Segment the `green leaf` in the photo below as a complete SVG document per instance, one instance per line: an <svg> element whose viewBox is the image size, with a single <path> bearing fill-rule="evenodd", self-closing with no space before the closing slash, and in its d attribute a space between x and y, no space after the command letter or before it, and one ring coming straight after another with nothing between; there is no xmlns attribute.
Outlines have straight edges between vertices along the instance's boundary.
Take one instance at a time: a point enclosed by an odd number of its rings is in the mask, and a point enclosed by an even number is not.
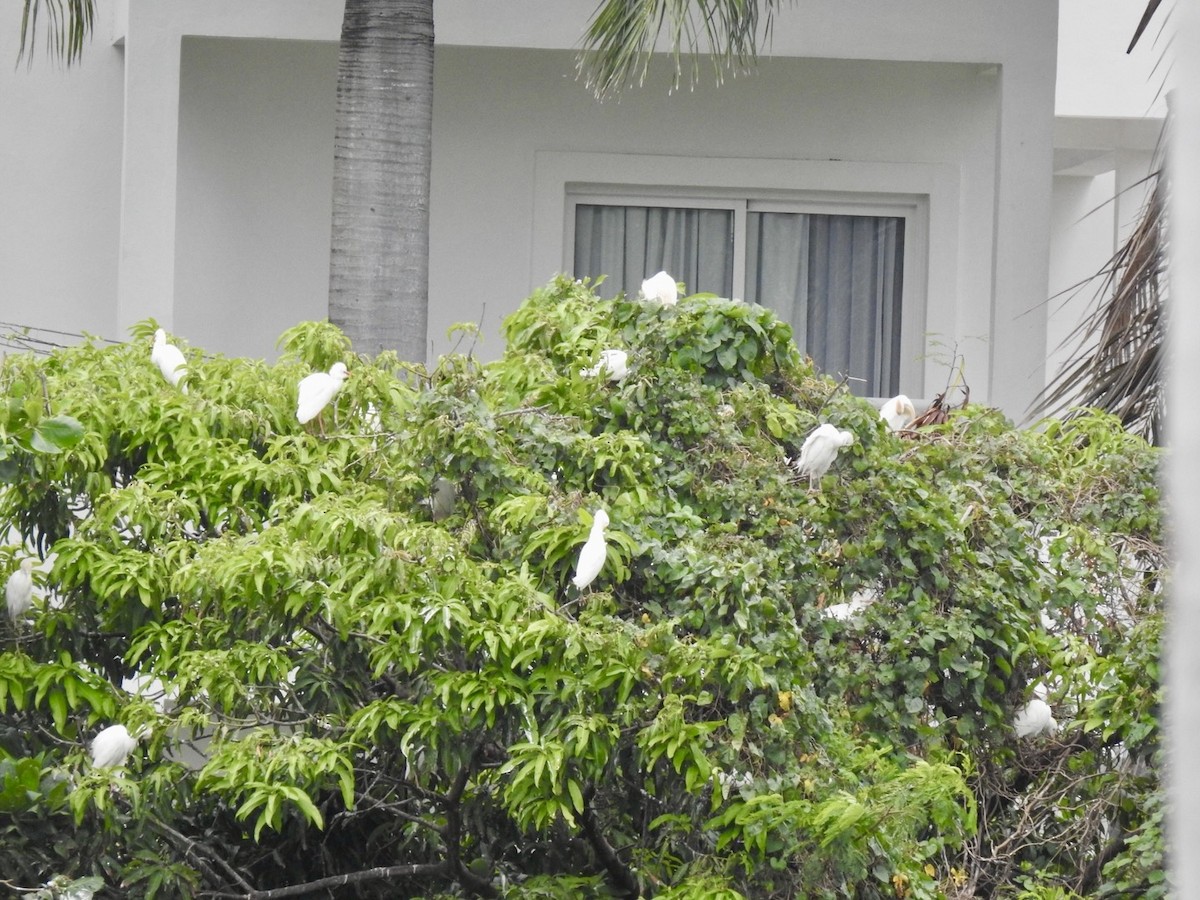
<svg viewBox="0 0 1200 900"><path fill-rule="evenodd" d="M29 442L35 451L46 453L55 454L76 446L84 436L84 429L79 421L69 416L58 416L40 420L34 428Z"/></svg>

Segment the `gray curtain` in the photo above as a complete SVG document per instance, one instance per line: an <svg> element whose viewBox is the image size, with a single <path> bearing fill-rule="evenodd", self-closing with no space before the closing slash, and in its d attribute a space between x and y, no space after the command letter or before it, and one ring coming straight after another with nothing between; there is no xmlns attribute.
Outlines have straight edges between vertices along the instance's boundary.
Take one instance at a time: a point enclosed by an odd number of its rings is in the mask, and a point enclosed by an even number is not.
<svg viewBox="0 0 1200 900"><path fill-rule="evenodd" d="M893 217L751 212L748 217L747 272L747 300L772 307L793 325L797 344L812 356L821 371L835 376L848 375L850 388L859 395L890 396L899 390L900 332L904 219Z"/></svg>
<svg viewBox="0 0 1200 900"><path fill-rule="evenodd" d="M729 298L733 289L733 211L717 209L685 209L577 204L573 274L578 278L608 276L599 291L603 297L610 298L622 291L635 295L643 280L661 271L667 271L675 280L684 282L689 292L711 292Z"/></svg>

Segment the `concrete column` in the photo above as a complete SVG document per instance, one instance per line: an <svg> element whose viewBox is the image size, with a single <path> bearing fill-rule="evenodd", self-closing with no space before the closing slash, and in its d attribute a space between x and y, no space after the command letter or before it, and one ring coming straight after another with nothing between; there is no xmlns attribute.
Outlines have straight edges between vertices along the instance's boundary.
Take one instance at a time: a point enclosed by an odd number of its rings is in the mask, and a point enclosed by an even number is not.
<svg viewBox="0 0 1200 900"><path fill-rule="evenodd" d="M1045 25L1035 33L1045 44L1041 52L1025 54L1021 65L1004 67L1002 74L998 131L992 324L989 363L992 389L987 400L1021 423L1028 407L1044 383L1046 354L1045 342L1049 275L1049 252L1052 193L1056 15L1047 15Z"/></svg>
<svg viewBox="0 0 1200 900"><path fill-rule="evenodd" d="M1200 162L1194 149L1200 145L1200 53L1178 52L1173 63L1173 78L1178 86L1172 94L1171 179L1171 314L1168 418L1170 451L1164 495L1171 526L1170 545L1174 573L1171 578L1166 635L1166 707L1169 865L1173 876L1172 895L1179 898L1200 898L1200 775L1200 652L1200 489L1200 411L1189 401L1200 381L1200 355L1194 351L1200 339L1200 256L1194 249L1200 246ZM1200 11L1193 3L1180 3L1170 10L1175 33L1174 48L1200 46Z"/></svg>
<svg viewBox="0 0 1200 900"><path fill-rule="evenodd" d="M125 35L125 119L122 170L121 233L118 267L117 326L122 332L135 322L151 316L169 330L173 323L176 181L179 93L180 34L163 8L176 5L158 0L128 0L127 31Z"/></svg>
<svg viewBox="0 0 1200 900"><path fill-rule="evenodd" d="M184 35L320 40L337 40L344 0L256 0L252 4L239 0L123 0L112 20L113 39L125 45L125 115L117 317L119 330L151 315L169 330L174 324L175 259L181 46Z"/></svg>

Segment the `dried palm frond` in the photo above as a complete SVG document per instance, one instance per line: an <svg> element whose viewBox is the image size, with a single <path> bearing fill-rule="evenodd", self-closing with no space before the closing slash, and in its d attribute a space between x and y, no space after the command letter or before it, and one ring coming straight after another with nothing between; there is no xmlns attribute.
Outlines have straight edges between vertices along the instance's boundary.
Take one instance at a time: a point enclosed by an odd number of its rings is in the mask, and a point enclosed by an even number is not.
<svg viewBox="0 0 1200 900"><path fill-rule="evenodd" d="M970 388L965 377L965 356L959 354L956 343L954 348L950 372L945 389L934 397L927 409L912 420L905 428L900 430L900 435L914 436L917 428L945 424L949 419L949 415L954 407L946 398L955 387L962 391L963 397L959 409L965 409L970 401Z"/></svg>
<svg viewBox="0 0 1200 900"><path fill-rule="evenodd" d="M1136 227L1102 270L1088 282L1099 280L1093 307L1064 343L1078 345L1072 357L1035 400L1031 410L1036 415L1073 414L1072 407L1096 407L1118 416L1127 429L1160 444L1165 410L1163 391L1167 285L1166 263L1168 244L1166 205L1167 181L1160 169L1147 176L1154 184Z"/></svg>
<svg viewBox="0 0 1200 900"><path fill-rule="evenodd" d="M930 407L910 422L905 430L914 430L921 427L945 424L949 417L949 407L945 400L945 391L936 395L932 401Z"/></svg>
<svg viewBox="0 0 1200 900"><path fill-rule="evenodd" d="M1153 184L1137 226L1101 271L1074 289L1099 281L1091 310L1062 344L1076 344L1074 354L1030 406L1034 415L1073 414L1072 407L1096 407L1118 416L1126 428L1155 444L1161 443L1165 412L1164 376L1167 281L1168 224L1166 213L1169 183L1161 167L1146 177ZM1160 7L1160 0L1148 0L1127 51L1131 53ZM1160 139L1165 146L1165 132Z"/></svg>
<svg viewBox="0 0 1200 900"><path fill-rule="evenodd" d="M943 424L949 420L949 415L953 408L952 404L946 400L946 396L949 392L949 388L934 397L929 407L905 427L901 433L923 427ZM969 387L964 384L962 388L964 396L959 408L964 409L969 403L970 392Z"/></svg>

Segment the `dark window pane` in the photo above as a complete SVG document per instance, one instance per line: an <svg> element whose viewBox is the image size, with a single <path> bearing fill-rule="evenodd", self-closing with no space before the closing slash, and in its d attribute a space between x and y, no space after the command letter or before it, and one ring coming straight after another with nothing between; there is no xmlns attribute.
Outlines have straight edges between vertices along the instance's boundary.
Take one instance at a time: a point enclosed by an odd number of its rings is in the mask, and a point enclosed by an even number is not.
<svg viewBox="0 0 1200 900"><path fill-rule="evenodd" d="M685 283L689 292L710 292L729 297L733 290L733 212L729 210L577 204L576 211L574 259L574 277L607 277L599 292L608 299L620 292L636 293L644 279L662 271Z"/></svg>
<svg viewBox="0 0 1200 900"><path fill-rule="evenodd" d="M896 217L753 212L748 215L747 262L747 300L772 307L793 325L798 345L808 353L822 371L835 376L849 375L851 389L859 395L888 396L899 391L900 333L903 269L904 218Z"/></svg>

